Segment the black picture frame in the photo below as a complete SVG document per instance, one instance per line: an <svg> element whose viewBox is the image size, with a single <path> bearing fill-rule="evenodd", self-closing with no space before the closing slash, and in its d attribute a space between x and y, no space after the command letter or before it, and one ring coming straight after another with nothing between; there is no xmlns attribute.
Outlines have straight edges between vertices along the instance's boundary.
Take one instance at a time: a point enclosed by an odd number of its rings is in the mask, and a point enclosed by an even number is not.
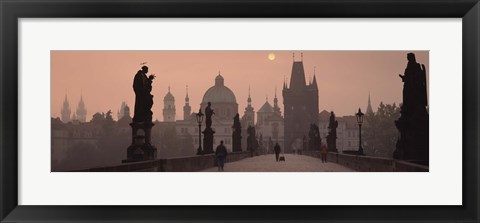
<svg viewBox="0 0 480 223"><path fill-rule="evenodd" d="M0 0L0 36L1 40L0 61L1 72L0 79L1 86L0 93L0 222L97 222L101 221L118 222L184 222L188 221L213 222L337 222L475 222L480 221L479 212L480 191L479 179L480 159L478 150L479 124L478 113L480 41L480 6L477 0L339 0L240 0L145 0L141 1L129 0L112 1L72 0ZM18 18L75 18L91 18L176 17L212 17L216 18L239 17L283 17L386 18L462 18L463 52L462 78L463 110L463 143L463 205L459 206L26 206L18 205L18 92ZM447 117L452 121L459 121L452 117Z"/></svg>

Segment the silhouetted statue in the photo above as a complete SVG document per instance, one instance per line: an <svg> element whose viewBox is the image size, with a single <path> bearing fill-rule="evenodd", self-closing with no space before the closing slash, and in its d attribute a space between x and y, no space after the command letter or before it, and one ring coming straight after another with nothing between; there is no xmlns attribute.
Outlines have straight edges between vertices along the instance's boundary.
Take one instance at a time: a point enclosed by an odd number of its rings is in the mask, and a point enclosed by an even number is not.
<svg viewBox="0 0 480 223"><path fill-rule="evenodd" d="M127 159L121 162L133 162L156 159L157 155L157 149L151 145L151 128L153 127L152 118L153 113L152 113L151 109L153 105L153 95L151 95L153 78L156 76L152 74L147 77L148 70L148 66L142 66L141 70L138 71L134 78L133 84L133 88L135 95L135 101L134 116L130 125L132 128L132 143L127 150ZM109 111L106 116L111 116L111 111Z"/></svg>
<svg viewBox="0 0 480 223"><path fill-rule="evenodd" d="M232 137L233 139L233 149L232 147L233 152L238 152L242 151L241 145L241 141L242 137L241 134L242 128L241 130L241 125L239 117L239 114L237 113L234 118L234 122L232 127L233 129Z"/></svg>
<svg viewBox="0 0 480 223"><path fill-rule="evenodd" d="M329 131L327 137L327 144L328 150L334 152L338 152L336 145L337 134L336 130L338 126L338 122L339 121L335 120L335 115L333 111L331 111L331 115L329 121L329 125L328 127Z"/></svg>
<svg viewBox="0 0 480 223"><path fill-rule="evenodd" d="M255 127L249 126L247 129L247 135L248 133L247 140L247 151L248 151L252 152L252 156L254 151L255 152L256 151L258 146L258 142L256 138L256 132Z"/></svg>
<svg viewBox="0 0 480 223"><path fill-rule="evenodd" d="M214 152L213 149L213 136L215 132L211 127L212 125L212 117L215 113L213 109L211 108L211 104L209 101L208 104L206 108L205 109L205 117L206 127L204 131L202 132L204 135L204 139L203 143L204 147L203 154L209 154Z"/></svg>
<svg viewBox="0 0 480 223"><path fill-rule="evenodd" d="M135 106L134 113L133 122L152 122L152 113L151 109L153 105L153 95L151 95L152 86L152 82L155 77L154 75L147 76L148 70L148 66L142 66L141 70L138 71L134 78L133 87L135 94Z"/></svg>
<svg viewBox="0 0 480 223"><path fill-rule="evenodd" d="M208 102L208 106L205 109L205 116L206 124L206 128L211 128L212 122L212 117L215 113L213 109L211 109L211 104L212 103Z"/></svg>
<svg viewBox="0 0 480 223"><path fill-rule="evenodd" d="M395 123L400 133L399 139L396 144L396 149L394 153L394 158L428 165L429 157L429 121L427 108L428 106L426 88L427 88L426 77L426 67L416 62L415 54L411 53L407 54L408 63L404 75L399 75L404 84L403 89L403 102L401 106L401 116Z"/></svg>
<svg viewBox="0 0 480 223"><path fill-rule="evenodd" d="M321 139L318 126L315 124L310 124L309 137L309 150L318 151L320 148L321 143Z"/></svg>

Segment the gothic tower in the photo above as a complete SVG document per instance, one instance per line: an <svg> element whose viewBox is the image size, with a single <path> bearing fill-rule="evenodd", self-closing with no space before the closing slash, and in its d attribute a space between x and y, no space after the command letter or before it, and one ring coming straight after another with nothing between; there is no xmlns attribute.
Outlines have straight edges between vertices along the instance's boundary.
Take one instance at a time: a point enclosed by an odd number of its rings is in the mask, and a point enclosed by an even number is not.
<svg viewBox="0 0 480 223"><path fill-rule="evenodd" d="M82 95L78 104L78 106L76 110L76 115L79 122L86 122L86 118L87 112L83 99L83 97Z"/></svg>
<svg viewBox="0 0 480 223"><path fill-rule="evenodd" d="M244 128L248 128L248 126L252 126L253 127L255 123L254 124L255 114L254 109L251 104L252 100L250 94L250 86L249 88L249 95L247 101L247 107L245 108L244 115L242 118L244 123L243 123Z"/></svg>
<svg viewBox="0 0 480 223"><path fill-rule="evenodd" d="M318 124L319 107L318 88L315 73L311 84L306 84L303 62L303 54L302 56L302 61L297 61L293 60L290 82L289 87L285 82L283 90L284 116L285 151L290 152L295 149L297 150L302 148L302 141L304 136L308 136L308 132L311 124Z"/></svg>
<svg viewBox="0 0 480 223"><path fill-rule="evenodd" d="M61 110L61 120L65 123L67 123L71 121L71 109L69 105L68 98L67 100L67 95L65 95L65 100L64 98L63 106Z"/></svg>
<svg viewBox="0 0 480 223"><path fill-rule="evenodd" d="M172 95L170 91L170 87L168 88L168 92L165 96L164 99L163 118L164 122L175 122L176 109L175 108L175 99L173 95Z"/></svg>
<svg viewBox="0 0 480 223"><path fill-rule="evenodd" d="M370 92L368 98L368 103L366 111L366 114L374 113L371 105L370 94Z"/></svg>
<svg viewBox="0 0 480 223"><path fill-rule="evenodd" d="M184 114L183 116L183 120L188 120L190 118L191 112L191 108L189 104L188 87L187 85L186 90L185 105L184 104L183 110Z"/></svg>

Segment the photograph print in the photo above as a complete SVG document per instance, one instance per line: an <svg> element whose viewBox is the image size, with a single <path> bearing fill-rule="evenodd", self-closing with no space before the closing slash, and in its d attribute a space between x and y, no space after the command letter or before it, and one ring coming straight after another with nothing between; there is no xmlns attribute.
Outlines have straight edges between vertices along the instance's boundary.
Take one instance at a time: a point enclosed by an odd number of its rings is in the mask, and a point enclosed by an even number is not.
<svg viewBox="0 0 480 223"><path fill-rule="evenodd" d="M182 50L122 51L100 50L52 50L51 55L51 172L429 172L429 51L332 51L310 50L299 51L265 50L186 51Z"/></svg>

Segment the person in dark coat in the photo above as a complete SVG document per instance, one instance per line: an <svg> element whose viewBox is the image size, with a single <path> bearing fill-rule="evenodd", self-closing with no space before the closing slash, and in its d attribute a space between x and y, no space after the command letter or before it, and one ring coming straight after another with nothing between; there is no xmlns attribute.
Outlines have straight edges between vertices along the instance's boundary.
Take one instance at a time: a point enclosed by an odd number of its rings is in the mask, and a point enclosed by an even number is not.
<svg viewBox="0 0 480 223"><path fill-rule="evenodd" d="M215 156L217 160L218 170L219 171L223 171L224 167L225 160L227 155L227 151L225 146L222 144L224 143L222 139L219 146L218 145L215 152Z"/></svg>
<svg viewBox="0 0 480 223"><path fill-rule="evenodd" d="M279 157L281 150L281 149L278 143L276 143L274 147L275 157L276 155L276 159L277 163L279 161Z"/></svg>
<svg viewBox="0 0 480 223"><path fill-rule="evenodd" d="M322 163L326 163L327 161L327 156L328 150L327 146L323 145L320 147L321 157Z"/></svg>

